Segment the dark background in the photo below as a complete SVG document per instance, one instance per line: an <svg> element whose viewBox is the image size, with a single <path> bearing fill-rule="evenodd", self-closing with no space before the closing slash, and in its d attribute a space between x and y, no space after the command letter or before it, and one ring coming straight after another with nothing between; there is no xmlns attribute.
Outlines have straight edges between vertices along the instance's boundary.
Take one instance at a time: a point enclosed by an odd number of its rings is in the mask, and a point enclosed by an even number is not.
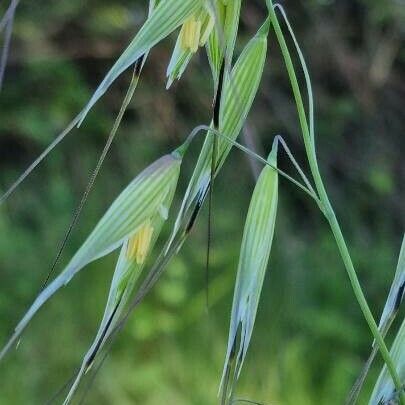
<svg viewBox="0 0 405 405"><path fill-rule="evenodd" d="M304 51L311 74L315 95L317 147L320 165L373 313L379 317L393 276L404 228L405 185L403 100L405 96L403 39L404 3L399 0L331 0L291 1L283 2ZM214 191L212 253L210 272L210 312L205 311L205 258L207 243L207 211L203 213L189 241L171 263L166 274L131 319L119 337L87 396L87 404L215 404L225 350L234 279L245 216L254 181L249 161L238 151L232 152L219 177ZM237 390L238 396L269 404L342 404L368 353L372 340L358 307L329 228L311 200L287 182L281 181L276 233L250 350ZM147 1L23 1L17 9L10 54L3 88L0 93L0 187L3 191L83 107L102 78L145 19ZM125 72L91 112L82 127L70 135L0 209L0 342L4 342L40 289L118 111L131 73ZM144 167L178 145L195 125L209 122L212 96L210 72L203 48L193 60L181 82L165 92L165 72L175 38L175 34L151 51L139 86L87 204L56 271L60 271L119 191ZM17 351L12 351L0 366L0 404L43 404L73 374L98 327L116 258L114 254L92 264L47 304L24 334ZM266 155L276 134L283 134L298 160L305 166L305 156L288 81L274 34L270 32L267 62L260 89L247 122L259 154ZM244 1L236 54L240 52L265 17L264 1ZM202 141L196 142L185 162L173 214L176 211ZM360 403L366 402L382 364L378 357L367 380ZM285 158L280 159L281 168L293 172ZM9 3L0 1L1 14Z"/></svg>

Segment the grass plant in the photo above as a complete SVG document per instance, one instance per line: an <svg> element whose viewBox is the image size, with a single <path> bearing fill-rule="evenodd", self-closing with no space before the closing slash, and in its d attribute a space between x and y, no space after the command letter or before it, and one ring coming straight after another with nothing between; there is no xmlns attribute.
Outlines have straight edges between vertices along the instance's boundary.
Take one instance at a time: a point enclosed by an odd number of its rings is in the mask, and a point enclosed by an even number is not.
<svg viewBox="0 0 405 405"><path fill-rule="evenodd" d="M120 248L120 253L113 276L104 312L98 331L71 384L64 403L71 401L82 378L94 364L97 370L103 363L102 353L106 353L129 316L159 279L172 257L179 253L197 219L207 196L212 196L213 183L234 146L265 165L253 191L247 212L236 275L228 341L221 385L221 404L226 405L236 403L256 403L250 400L236 399L234 393L252 335L261 292L270 256L277 210L280 177L292 183L307 194L319 209L331 230L348 276L354 294L374 341L370 358L348 398L348 403L355 403L371 363L378 351L383 359L384 365L370 399L370 404L405 403L405 323L400 327L390 351L384 339L398 311L404 295L405 248L403 243L394 280L378 326L375 321L357 275L347 244L328 194L318 163L316 148L314 101L309 71L293 29L282 6L266 0L267 13L262 24L235 61L234 52L242 4L241 0L151 0L146 21L106 75L88 102L67 127L0 198L0 203L5 203L18 186L73 128L81 125L96 103L123 72L132 66L134 73L126 98L61 247L62 250L76 222L117 131L125 110L133 95L148 54L153 47L177 30L178 36L167 70L167 89L176 80L181 79L195 54L205 47L211 69L213 87L211 121L208 125L198 125L175 151L158 159L138 175L112 203L88 237L61 273L43 289L18 324L13 334L0 353L0 361L18 339L37 311L61 288L90 263ZM281 136L276 135L267 160L237 142L237 138L245 123L259 88L264 68L272 64L266 64L268 40L277 42L283 57L297 111L310 174L306 174ZM172 215L170 209L176 190L182 159L196 135L204 135L205 139L176 217ZM174 223L169 236L154 262L150 262L150 255L169 217ZM284 150L298 175L298 180L281 169L277 162L277 154ZM295 58L303 71L308 107L304 102L295 66ZM17 2L12 2L12 11L11 22ZM4 68L0 64L0 85ZM294 48L288 45L290 38Z"/></svg>

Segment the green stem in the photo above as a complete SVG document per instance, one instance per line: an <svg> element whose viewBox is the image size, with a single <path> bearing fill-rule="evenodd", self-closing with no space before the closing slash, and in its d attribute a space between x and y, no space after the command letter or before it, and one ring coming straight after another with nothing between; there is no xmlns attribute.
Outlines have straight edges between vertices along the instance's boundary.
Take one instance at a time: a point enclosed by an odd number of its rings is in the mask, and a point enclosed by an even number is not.
<svg viewBox="0 0 405 405"><path fill-rule="evenodd" d="M330 226L338 247L339 251L347 272L356 298L376 342L396 388L400 395L401 404L405 405L405 398L400 379L398 375L393 361L383 339L369 307L363 292L356 273L344 238L338 221L327 194L320 172L317 161L314 143L311 138L310 132L308 126L305 110L298 82L292 60L283 34L273 7L271 0L267 0L271 20L285 63L291 84L296 104L307 156L311 172L314 179L316 189L323 206L323 212Z"/></svg>

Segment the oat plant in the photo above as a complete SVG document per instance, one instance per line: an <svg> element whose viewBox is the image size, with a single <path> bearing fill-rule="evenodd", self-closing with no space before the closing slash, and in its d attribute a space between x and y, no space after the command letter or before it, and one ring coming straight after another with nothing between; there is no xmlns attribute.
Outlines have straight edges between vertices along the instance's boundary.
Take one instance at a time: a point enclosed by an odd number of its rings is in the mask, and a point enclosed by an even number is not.
<svg viewBox="0 0 405 405"><path fill-rule="evenodd" d="M205 49L212 74L213 96L211 123L198 125L176 150L158 159L139 174L114 200L68 264L51 282L46 284L23 317L0 353L0 361L17 342L25 328L42 306L88 264L116 250L120 250L100 326L71 383L64 404L70 403L83 377L95 363L99 368L112 343L130 315L158 280L172 257L180 252L206 200L210 203L214 181L234 146L264 165L252 194L241 239L239 262L235 269L235 286L230 320L229 335L221 381L219 385L219 401L224 405L243 401L235 398L237 383L250 344L266 270L277 271L271 264L271 250L273 235L277 231L276 220L280 177L296 186L312 200L326 220L334 237L356 299L370 330L371 355L347 399L347 403L355 403L371 363L378 352L382 355L384 365L370 399L370 404L405 404L405 325L404 320L389 351L384 339L404 297L405 248L403 243L396 273L378 326L364 294L318 165L315 142L314 102L309 72L297 39L285 12L281 6L266 0L267 11L262 24L236 59L234 53L242 4L242 0L150 0L148 17L131 42L116 61L83 109L1 197L0 202L4 203L22 182L35 168L76 126L80 126L94 105L125 70L133 68L133 79L116 122L58 254L58 258L77 220L134 92L149 51L176 30L178 35L167 69L167 89L184 75L193 56ZM275 136L272 149L266 159L236 141L255 100L264 68L271 68L271 63L266 64L268 39L279 45L291 85L310 173L305 173L281 136ZM173 216L172 202L180 172L182 160L195 136L204 136L204 142L177 214ZM174 222L169 237L153 263L150 255L168 218ZM288 174L276 163L279 152L287 155L295 174ZM296 68L298 64L306 80L303 84L298 82ZM301 91L302 87L306 90L307 108ZM13 16L16 4L14 0L10 7Z"/></svg>

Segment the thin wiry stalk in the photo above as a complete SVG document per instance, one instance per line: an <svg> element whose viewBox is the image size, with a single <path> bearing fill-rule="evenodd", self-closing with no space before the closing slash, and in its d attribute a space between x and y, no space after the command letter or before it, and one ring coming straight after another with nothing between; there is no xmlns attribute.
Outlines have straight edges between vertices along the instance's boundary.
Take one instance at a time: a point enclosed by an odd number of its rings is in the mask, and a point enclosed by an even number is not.
<svg viewBox="0 0 405 405"><path fill-rule="evenodd" d="M42 291L47 284L53 272L57 265L70 236L72 231L78 220L86 202L100 170L114 139L124 114L132 98L138 82L139 78L140 65L143 61L139 60L135 65L130 84L120 109L102 152L94 170L93 170L79 204L74 213L72 219L61 243L56 256L41 288Z"/></svg>
<svg viewBox="0 0 405 405"><path fill-rule="evenodd" d="M281 145L287 154L290 160L291 161L303 180L307 188L315 195L316 195L316 193L307 177L303 171L294 157L282 136L278 135L276 137L277 140Z"/></svg>
<svg viewBox="0 0 405 405"><path fill-rule="evenodd" d="M396 388L400 394L401 403L405 405L405 395L402 391L402 385L392 359L378 328L363 292L351 259L344 237L325 188L320 172L314 147L308 125L304 106L299 86L291 56L282 31L280 26L271 0L267 0L270 16L285 63L291 84L296 104L305 147L311 171L319 197L324 207L324 215L329 223L347 272L356 298L371 331L374 337L393 380Z"/></svg>
<svg viewBox="0 0 405 405"><path fill-rule="evenodd" d="M271 167L278 172L281 176L285 178L296 186L314 199L318 204L319 200L318 196L309 189L304 185L289 175L284 171L275 166L270 163L265 159L248 148L234 140L223 134L219 132L211 127L204 125L200 125L195 128L189 135L189 143L201 130L205 130L214 135L221 137L246 154L251 157L263 164Z"/></svg>
<svg viewBox="0 0 405 405"><path fill-rule="evenodd" d="M315 138L314 119L314 100L311 81L308 68L302 51L293 30L286 13L282 5L278 3L274 5L274 8L279 10L284 20L294 44L297 52L304 75L306 85L308 100L309 132L315 148Z"/></svg>
<svg viewBox="0 0 405 405"><path fill-rule="evenodd" d="M276 170L282 176L295 185L310 196L317 202L319 201L317 195L315 194L305 186L282 170L278 168L277 168L270 164L262 157L251 151L247 148L242 145L238 144L233 145L245 153L252 157L253 157L262 163L267 165L271 167Z"/></svg>

